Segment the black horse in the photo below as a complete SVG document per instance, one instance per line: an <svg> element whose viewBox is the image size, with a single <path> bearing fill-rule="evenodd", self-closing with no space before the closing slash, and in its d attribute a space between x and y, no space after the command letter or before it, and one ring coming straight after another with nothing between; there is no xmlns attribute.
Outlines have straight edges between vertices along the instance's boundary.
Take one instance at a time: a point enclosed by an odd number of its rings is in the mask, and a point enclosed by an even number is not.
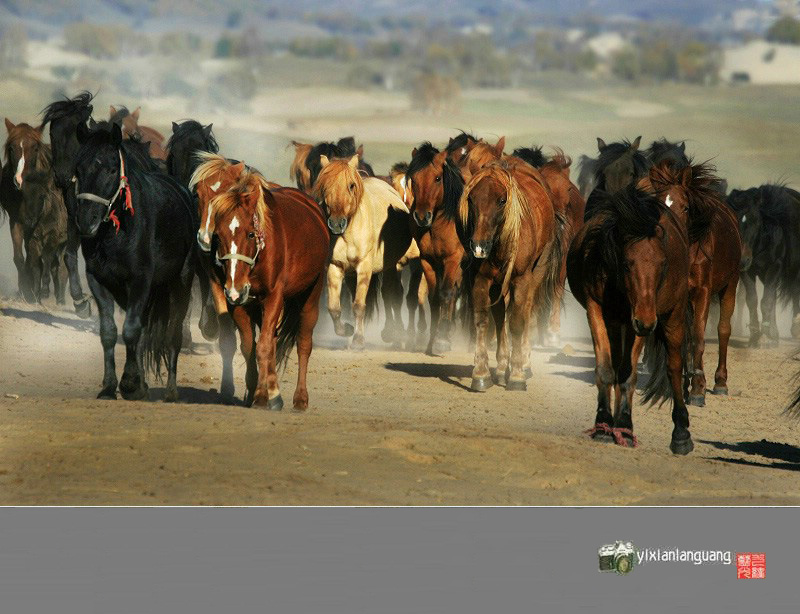
<svg viewBox="0 0 800 614"><path fill-rule="evenodd" d="M349 158L355 155L359 155L359 169L369 176L374 176L375 174L371 166L367 162L363 160L363 146L356 147L354 136L340 138L336 143L328 142L321 142L315 145L311 150L306 160L306 165L310 172L311 183L312 187L322 169L321 161L321 156L326 156L329 160L335 158Z"/></svg>
<svg viewBox="0 0 800 614"><path fill-rule="evenodd" d="M50 140L52 151L52 161L55 184L62 192L64 202L67 212L67 240L64 256L64 260L68 271L70 292L76 312L80 317L87 318L91 315L90 296L83 293L78 266L78 249L80 245L80 238L75 224L76 202L72 181L75 158L80 147L77 137L77 127L87 122L92 112L92 94L85 91L73 98L53 102L43 110L42 128L50 123Z"/></svg>
<svg viewBox="0 0 800 614"><path fill-rule="evenodd" d="M736 214L743 243L742 262L742 280L746 294L746 301L750 315L750 346L777 346L779 337L776 319L776 305L779 299L786 305L791 301L793 313L792 336L800 338L800 193L783 185L766 184L745 190L733 190L728 197L728 203ZM763 321L759 322L756 278L761 280L764 286L761 307Z"/></svg>
<svg viewBox="0 0 800 614"><path fill-rule="evenodd" d="M641 135L632 142L626 140L609 144L598 136L597 141L599 155L592 165L594 169L594 186L586 204L585 215L587 221L591 215L596 201L603 194L615 194L635 183L648 173L651 163L645 153L639 150Z"/></svg>
<svg viewBox="0 0 800 614"><path fill-rule="evenodd" d="M141 399L147 397L146 370L158 372L163 361L167 365L168 377L165 401L177 401L177 361L181 346L181 332L190 297L190 291L196 263L195 234L200 222L188 190L172 178L157 171L143 144L128 140L123 142L121 129L116 124L92 131L84 124L79 124L77 136L81 146L76 158L74 190L77 206L76 223L86 264L88 283L99 309L101 340L104 352L104 379L98 398L115 399L118 382L115 369L114 350L117 340L117 329L114 319L114 302L126 311L123 333L126 349L126 362L118 388L125 399Z"/></svg>
<svg viewBox="0 0 800 614"><path fill-rule="evenodd" d="M686 146L685 141L677 142L672 142L664 138L654 141L645 153L654 167L665 161L669 162L671 167L676 170L682 170L692 165L690 158L686 155ZM728 183L724 178L717 178L711 186L724 198L727 193Z"/></svg>

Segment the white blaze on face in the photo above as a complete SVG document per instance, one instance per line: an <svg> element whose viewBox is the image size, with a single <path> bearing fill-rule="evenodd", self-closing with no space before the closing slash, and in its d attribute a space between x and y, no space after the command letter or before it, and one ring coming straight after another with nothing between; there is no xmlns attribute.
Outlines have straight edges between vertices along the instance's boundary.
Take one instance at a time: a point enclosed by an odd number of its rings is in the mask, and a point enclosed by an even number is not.
<svg viewBox="0 0 800 614"><path fill-rule="evenodd" d="M667 195L665 202L665 203L667 207L671 207L673 203L673 201L670 195Z"/></svg>
<svg viewBox="0 0 800 614"><path fill-rule="evenodd" d="M230 298L235 301L239 296L235 283L235 273L238 260L234 258L230 260L230 269L231 287L229 293ZM232 236L239 225L238 218L235 215L229 226ZM232 241L231 245L230 254L237 254L237 247L234 241Z"/></svg>
<svg viewBox="0 0 800 614"><path fill-rule="evenodd" d="M24 170L25 160L23 143L20 141L21 156L18 163L15 176L15 180L18 187L22 187L22 174Z"/></svg>
<svg viewBox="0 0 800 614"><path fill-rule="evenodd" d="M407 178L404 174L401 178L400 182L403 189L403 200L406 204L407 202Z"/></svg>
<svg viewBox="0 0 800 614"><path fill-rule="evenodd" d="M746 215L742 217L742 223L745 223L746 221Z"/></svg>
<svg viewBox="0 0 800 614"><path fill-rule="evenodd" d="M216 193L220 186L221 185L221 181L218 180L217 182L210 186L210 189L214 192Z"/></svg>

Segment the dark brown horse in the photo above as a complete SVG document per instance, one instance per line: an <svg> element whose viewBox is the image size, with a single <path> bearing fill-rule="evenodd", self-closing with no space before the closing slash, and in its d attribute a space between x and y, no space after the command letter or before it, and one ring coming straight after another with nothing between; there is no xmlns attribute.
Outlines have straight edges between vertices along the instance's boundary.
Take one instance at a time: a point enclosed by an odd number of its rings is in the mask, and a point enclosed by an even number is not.
<svg viewBox="0 0 800 614"><path fill-rule="evenodd" d="M685 367L691 380L690 403L699 406L705 405L706 381L703 364L705 330L712 296L719 296L720 310L718 325L719 353L713 394L727 394L727 354L739 275L742 247L737 221L731 209L724 203L717 187L720 181L709 164L690 164L680 171L668 161L651 168L648 178L639 183L645 187L649 185L663 201L679 215L685 212L690 244L689 299L691 318L691 362Z"/></svg>
<svg viewBox="0 0 800 614"><path fill-rule="evenodd" d="M299 411L308 407L307 370L312 347L312 333L318 318L319 302L329 250L329 236L324 217L317 203L298 190L286 188L272 190L259 174L242 169L238 183L212 200L210 205L214 213L214 231L217 238L217 256L223 264L225 293L240 335L242 352L247 362L245 401L255 405L277 410L283 407L277 371L287 358L292 346L296 343L299 366L293 405ZM261 328L256 342L255 325Z"/></svg>
<svg viewBox="0 0 800 614"><path fill-rule="evenodd" d="M25 123L15 125L6 118L7 139L4 148L6 161L0 182L0 204L9 217L15 262L18 272L19 291L28 302L39 302L49 295L49 281L52 273L57 304L64 304L66 284L66 268L63 258L67 237L67 216L61 193L55 188L50 147L42 141L42 128L35 128Z"/></svg>
<svg viewBox="0 0 800 614"><path fill-rule="evenodd" d="M154 159L166 161L168 153L165 147L165 138L163 134L150 127L139 124L140 110L139 106L131 113L124 105L118 109L110 105L109 116L109 121L120 125L122 129L124 138L138 138L141 142L149 144L149 154Z"/></svg>
<svg viewBox="0 0 800 614"><path fill-rule="evenodd" d="M549 307L562 265L561 249L564 218L554 207L547 184L538 171L520 159L510 157L486 165L475 173L465 188L460 201L459 214L462 225L471 229L468 242L471 254L480 262L472 290L476 331L475 359L471 388L477 391L485 390L492 385L486 345L486 335L489 319L489 308L493 313L497 338L497 380L506 384L507 390L526 390L526 367L529 352L528 335L529 321L534 309L543 304ZM510 362L505 331L506 300L512 348Z"/></svg>
<svg viewBox="0 0 800 614"><path fill-rule="evenodd" d="M594 426L590 431L593 438L610 439L622 445L637 444L633 433L632 410L639 358L646 341L651 377L645 389L645 402L673 398L672 418L674 425L670 447L674 454L688 454L693 448L689 427L689 417L684 398L683 372L688 294L689 252L688 231L683 220L687 214L672 210L680 204L668 207L656 197L632 186L612 194L596 190L593 195L594 202L585 225L578 233L570 249L568 259L568 281L575 298L586 308L596 359L595 379L598 390L598 404ZM614 395L612 415L612 388Z"/></svg>

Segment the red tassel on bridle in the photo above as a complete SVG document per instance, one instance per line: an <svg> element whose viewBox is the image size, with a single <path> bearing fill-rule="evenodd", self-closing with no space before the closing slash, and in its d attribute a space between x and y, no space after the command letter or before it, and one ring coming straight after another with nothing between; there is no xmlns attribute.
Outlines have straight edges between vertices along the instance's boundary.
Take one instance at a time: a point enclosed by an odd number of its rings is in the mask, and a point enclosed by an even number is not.
<svg viewBox="0 0 800 614"><path fill-rule="evenodd" d="M131 190L125 172L124 159L120 150L120 160L121 164L120 171L121 192L123 189L125 193L125 209L134 215L134 209L132 203L132 199Z"/></svg>

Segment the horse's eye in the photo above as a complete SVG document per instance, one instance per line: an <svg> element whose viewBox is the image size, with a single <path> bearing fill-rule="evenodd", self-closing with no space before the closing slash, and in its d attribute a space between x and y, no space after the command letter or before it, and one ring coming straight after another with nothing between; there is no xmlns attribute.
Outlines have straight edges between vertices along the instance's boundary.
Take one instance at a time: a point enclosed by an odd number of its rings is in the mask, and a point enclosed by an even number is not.
<svg viewBox="0 0 800 614"><path fill-rule="evenodd" d="M355 183L351 183L349 187L349 188L351 192L354 191L355 187Z"/></svg>
<svg viewBox="0 0 800 614"><path fill-rule="evenodd" d="M254 239L255 237L255 233L251 231L252 232L248 232L248 235L247 235L249 239Z"/></svg>
<svg viewBox="0 0 800 614"><path fill-rule="evenodd" d="M436 183L440 183L442 179L442 177L443 176L439 175L435 177L435 181Z"/></svg>
<svg viewBox="0 0 800 614"><path fill-rule="evenodd" d="M506 204L506 199L505 197L501 197L498 201L499 206L500 205L502 205Z"/></svg>

